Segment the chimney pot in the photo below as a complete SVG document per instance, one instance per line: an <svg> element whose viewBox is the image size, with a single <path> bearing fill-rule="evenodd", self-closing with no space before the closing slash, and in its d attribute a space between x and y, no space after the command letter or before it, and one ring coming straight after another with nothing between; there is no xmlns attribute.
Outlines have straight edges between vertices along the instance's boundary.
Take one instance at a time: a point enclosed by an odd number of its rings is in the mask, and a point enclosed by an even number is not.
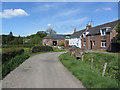
<svg viewBox="0 0 120 90"><path fill-rule="evenodd" d="M90 24L88 25L87 23L86 29L87 31L90 27L91 28L92 25Z"/></svg>
<svg viewBox="0 0 120 90"><path fill-rule="evenodd" d="M74 28L74 32L76 32L76 28Z"/></svg>

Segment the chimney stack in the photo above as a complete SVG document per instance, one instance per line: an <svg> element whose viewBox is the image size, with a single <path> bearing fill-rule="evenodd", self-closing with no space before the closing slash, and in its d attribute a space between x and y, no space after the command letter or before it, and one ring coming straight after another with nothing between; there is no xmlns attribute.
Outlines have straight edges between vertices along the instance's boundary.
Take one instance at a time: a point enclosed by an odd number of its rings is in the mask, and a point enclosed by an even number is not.
<svg viewBox="0 0 120 90"><path fill-rule="evenodd" d="M76 32L76 28L74 28L74 32Z"/></svg>
<svg viewBox="0 0 120 90"><path fill-rule="evenodd" d="M91 23L89 23L89 26L87 23L86 30L87 30L92 27Z"/></svg>

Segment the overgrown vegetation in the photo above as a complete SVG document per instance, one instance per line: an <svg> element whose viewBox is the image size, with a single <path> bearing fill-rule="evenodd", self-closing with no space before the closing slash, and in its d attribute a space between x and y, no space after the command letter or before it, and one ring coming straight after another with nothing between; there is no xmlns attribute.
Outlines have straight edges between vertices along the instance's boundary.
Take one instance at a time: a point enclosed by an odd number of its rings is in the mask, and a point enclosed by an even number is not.
<svg viewBox="0 0 120 90"><path fill-rule="evenodd" d="M117 37L117 41L120 45L120 23L118 23L117 27L116 25L116 30L118 33Z"/></svg>
<svg viewBox="0 0 120 90"><path fill-rule="evenodd" d="M21 35L17 36L14 36L12 32L11 31L9 35L2 35L2 44L5 45L17 45L30 44L38 44L42 45L42 39L48 34L44 31L39 31L35 34L33 34L29 36L23 37L19 36Z"/></svg>
<svg viewBox="0 0 120 90"><path fill-rule="evenodd" d="M19 55L18 55L13 58L10 59L6 62L2 64L2 78L3 78L8 74L22 63L28 58L29 58L29 54L24 54L26 53Z"/></svg>
<svg viewBox="0 0 120 90"><path fill-rule="evenodd" d="M75 75L80 81L81 79L81 81L86 88L118 88L118 66L117 62L118 62L117 56L107 55L109 54L95 53L89 53L85 54L83 62L82 63L81 59L77 60L73 57L66 53L64 54L63 54L59 57L60 61L64 64L64 66L68 68L68 70L72 72L74 76ZM102 75L103 66L106 61L108 63L105 75L103 78ZM94 58L92 70L90 67L91 57L93 57Z"/></svg>
<svg viewBox="0 0 120 90"><path fill-rule="evenodd" d="M33 54L34 53L39 52L49 51L53 51L53 48L50 46L34 46L32 49Z"/></svg>
<svg viewBox="0 0 120 90"><path fill-rule="evenodd" d="M6 62L7 61L12 58L13 58L17 55L23 54L24 53L24 49L22 48L6 48L2 49L2 63Z"/></svg>
<svg viewBox="0 0 120 90"><path fill-rule="evenodd" d="M18 47L25 48L33 48L31 47L35 46L35 44L26 44L22 45L2 45L2 48L20 48Z"/></svg>

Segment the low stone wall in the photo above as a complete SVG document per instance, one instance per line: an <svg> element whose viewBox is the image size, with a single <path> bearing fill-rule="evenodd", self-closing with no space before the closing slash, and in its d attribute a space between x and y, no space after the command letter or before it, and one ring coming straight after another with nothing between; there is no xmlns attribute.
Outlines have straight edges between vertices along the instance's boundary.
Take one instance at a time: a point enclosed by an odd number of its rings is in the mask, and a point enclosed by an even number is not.
<svg viewBox="0 0 120 90"><path fill-rule="evenodd" d="M85 51L85 49L76 48L76 49L71 48L71 49L68 50L69 55L70 55L76 58L82 58L82 56Z"/></svg>

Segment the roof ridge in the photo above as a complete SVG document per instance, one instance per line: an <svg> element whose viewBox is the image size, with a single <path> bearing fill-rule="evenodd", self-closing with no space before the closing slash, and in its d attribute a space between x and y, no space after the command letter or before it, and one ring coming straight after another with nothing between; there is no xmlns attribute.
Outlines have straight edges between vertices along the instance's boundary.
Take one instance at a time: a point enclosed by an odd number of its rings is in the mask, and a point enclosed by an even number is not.
<svg viewBox="0 0 120 90"><path fill-rule="evenodd" d="M109 22L103 24L97 25L93 27L90 28L90 29L98 27L104 25L112 23L119 21L120 21L120 19L118 20L116 20Z"/></svg>

